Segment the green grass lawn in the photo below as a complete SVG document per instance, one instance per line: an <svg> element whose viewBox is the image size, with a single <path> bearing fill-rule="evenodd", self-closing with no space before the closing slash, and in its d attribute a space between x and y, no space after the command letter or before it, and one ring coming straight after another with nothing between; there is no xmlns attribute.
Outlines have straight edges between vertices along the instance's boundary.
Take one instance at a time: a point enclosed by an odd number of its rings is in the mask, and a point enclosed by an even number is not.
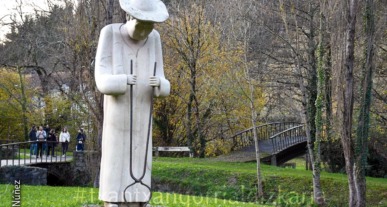
<svg viewBox="0 0 387 207"><path fill-rule="evenodd" d="M302 160L297 162L296 169L262 165L264 197L256 200L256 163L239 163L221 162L210 159L178 158L156 158L153 163L152 177L156 183L154 187L175 193L163 193L155 192L151 202L153 206L178 207L187 206L198 207L247 206L313 206L312 196L312 176L311 171L306 171L302 164ZM98 189L83 187L65 187L35 186L21 185L21 198L22 206L32 207L37 206L70 207L75 206L80 207L86 204L103 204L97 199ZM323 172L321 177L322 187L328 206L335 206L339 207L348 205L348 188L346 175ZM387 179L367 177L367 206L387 206ZM15 187L10 185L0 185L0 207L11 206L12 194Z"/></svg>
<svg viewBox="0 0 387 207"><path fill-rule="evenodd" d="M265 196L260 201L255 200L256 188L256 165L254 162L250 163L234 163L213 161L212 159L168 158L157 158L153 164L153 177L160 182L165 182L176 185L182 192L190 192L190 194L199 195L204 192L209 196L217 195L222 198L245 201L252 201L267 204L285 206L309 206L312 202L312 175L311 171L306 171L305 166L294 169L277 167L266 165L262 165L263 184ZM336 174L323 172L321 176L321 181L322 187L328 206L344 206L348 205L348 189L347 176L343 174ZM367 177L367 206L387 206L387 179Z"/></svg>
<svg viewBox="0 0 387 207"><path fill-rule="evenodd" d="M21 152L21 153L16 156L15 155L12 159L18 160L19 159L30 159L31 157L29 153L28 154L26 153Z"/></svg>
<svg viewBox="0 0 387 207"><path fill-rule="evenodd" d="M21 206L32 207L81 207L94 204L103 206L103 203L98 200L98 189L89 187L62 187L40 186L36 186L22 185L20 190ZM189 207L251 207L264 206L251 203L245 203L236 201L207 197L190 196L178 194L154 192L151 203L153 206L176 207L180 207L184 206ZM14 185L7 184L9 185L0 185L0 207L7 207L12 206Z"/></svg>

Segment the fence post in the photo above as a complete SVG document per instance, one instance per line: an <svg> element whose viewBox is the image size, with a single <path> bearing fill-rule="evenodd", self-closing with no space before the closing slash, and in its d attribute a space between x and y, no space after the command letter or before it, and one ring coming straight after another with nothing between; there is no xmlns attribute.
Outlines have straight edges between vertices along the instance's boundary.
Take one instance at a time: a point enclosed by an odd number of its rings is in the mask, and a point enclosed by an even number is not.
<svg viewBox="0 0 387 207"><path fill-rule="evenodd" d="M0 168L2 165L2 155L3 151L2 148L3 148L0 144Z"/></svg>
<svg viewBox="0 0 387 207"><path fill-rule="evenodd" d="M277 154L273 154L271 157L271 165L273 166L277 166L276 155Z"/></svg>
<svg viewBox="0 0 387 207"><path fill-rule="evenodd" d="M189 153L189 157L192 158L194 157L194 153L192 147L189 147L190 151Z"/></svg>
<svg viewBox="0 0 387 207"><path fill-rule="evenodd" d="M155 147L155 157L158 158L159 156L159 152L158 147Z"/></svg>
<svg viewBox="0 0 387 207"><path fill-rule="evenodd" d="M14 153L13 155L14 151L14 145L12 145L11 157L12 161L12 165L14 166Z"/></svg>

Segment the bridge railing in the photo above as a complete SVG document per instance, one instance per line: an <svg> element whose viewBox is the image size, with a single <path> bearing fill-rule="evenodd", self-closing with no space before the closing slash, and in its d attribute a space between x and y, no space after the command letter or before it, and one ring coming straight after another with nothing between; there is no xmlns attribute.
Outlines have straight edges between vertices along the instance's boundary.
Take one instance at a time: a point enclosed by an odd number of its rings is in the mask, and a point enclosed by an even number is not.
<svg viewBox="0 0 387 207"><path fill-rule="evenodd" d="M271 136L270 139L271 140L273 149L272 150L272 154L275 154L283 150L296 144L306 141L306 133L304 127L304 125L299 125L290 128L278 133Z"/></svg>
<svg viewBox="0 0 387 207"><path fill-rule="evenodd" d="M268 139L275 134L298 125L301 123L297 122L271 122L273 123L268 123L256 126L255 129L257 133L258 139L259 140L266 140ZM253 132L254 134L253 127L248 129L241 131L237 133L232 137L233 145L232 149L235 150L248 146L252 145L254 143L254 139Z"/></svg>
<svg viewBox="0 0 387 207"><path fill-rule="evenodd" d="M25 142L21 142L2 144L0 146L0 166L11 165L25 165L37 163L60 162L65 162L70 158L65 153L62 157L62 148L60 143L53 141L27 141ZM41 157L38 153L38 149L41 145L42 155Z"/></svg>
<svg viewBox="0 0 387 207"><path fill-rule="evenodd" d="M5 140L1 139L0 141L0 145L7 144L15 142L14 140L8 140L10 139Z"/></svg>

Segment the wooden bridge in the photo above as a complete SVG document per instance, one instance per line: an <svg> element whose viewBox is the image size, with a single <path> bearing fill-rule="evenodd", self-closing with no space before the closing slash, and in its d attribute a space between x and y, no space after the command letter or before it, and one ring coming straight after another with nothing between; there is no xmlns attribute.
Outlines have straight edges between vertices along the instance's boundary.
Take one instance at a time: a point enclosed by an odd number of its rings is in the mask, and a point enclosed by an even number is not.
<svg viewBox="0 0 387 207"><path fill-rule="evenodd" d="M307 141L305 132L304 125L296 122L274 122L256 126L255 129L257 134L259 150L262 156L262 161L269 164L276 165L280 165L298 156L305 154ZM238 151L245 152L245 154L251 154L248 159L255 159L255 151L254 132L252 127L236 134L231 138L234 144L233 151ZM249 161L245 159L244 161Z"/></svg>
<svg viewBox="0 0 387 207"><path fill-rule="evenodd" d="M9 140L1 140L0 145L0 166L10 166L27 165L31 165L43 163L57 163L70 162L74 157L66 155L62 156L61 147L57 142L44 141L40 144L48 146L49 145L55 146L53 148L53 155L52 150L50 150L50 154L51 155L47 156L47 152L48 148L46 146L46 151L42 151L42 156L38 157L35 153L30 150L32 144L39 144L35 141L17 142L13 143Z"/></svg>
<svg viewBox="0 0 387 207"><path fill-rule="evenodd" d="M90 166L92 166L99 161L95 159L97 152L89 151L77 152L70 150L62 157L62 148L60 143L47 141L43 142L39 142L43 145L54 146L54 152L50 151L50 155L47 155L44 151L42 156L37 157L35 152L29 150L32 145L39 143L36 141L19 142L13 143L10 141L0 140L0 166L2 169L2 177L0 178L0 182L5 183L13 182L15 178L20 179L22 183L34 185L76 185L83 186L90 182L91 178ZM88 159L91 163L86 163ZM15 167L12 166L22 166L20 167ZM42 170L43 168L47 170Z"/></svg>

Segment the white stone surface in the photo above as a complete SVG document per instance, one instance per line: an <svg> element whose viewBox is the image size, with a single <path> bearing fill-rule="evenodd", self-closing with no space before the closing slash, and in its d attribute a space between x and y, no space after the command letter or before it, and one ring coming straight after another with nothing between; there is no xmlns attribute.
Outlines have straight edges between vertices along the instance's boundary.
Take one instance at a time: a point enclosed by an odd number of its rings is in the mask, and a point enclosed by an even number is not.
<svg viewBox="0 0 387 207"><path fill-rule="evenodd" d="M150 110L152 96L168 96L170 91L170 83L164 76L161 43L159 33L155 30L149 30L150 34L144 40L135 40L130 37L128 32L135 29L132 20L124 24L114 24L108 25L101 30L96 57L95 76L97 88L104 96L104 117L102 141L102 152L100 178L99 198L106 202L118 203L125 202L124 191L128 202L147 202L150 194L149 189L138 183L126 190L126 187L134 182L130 174L130 153L132 149L133 161L133 175L138 179L142 176L144 163L146 162L146 173L142 181L147 185L151 186L152 140L149 141L148 152L146 148ZM130 87L133 87L133 128L130 129ZM133 134L133 145L130 149L130 133L131 129ZM157 65L156 77L153 77L154 65L156 61ZM130 72L131 59L133 63L133 76ZM148 156L145 161L145 152Z"/></svg>

